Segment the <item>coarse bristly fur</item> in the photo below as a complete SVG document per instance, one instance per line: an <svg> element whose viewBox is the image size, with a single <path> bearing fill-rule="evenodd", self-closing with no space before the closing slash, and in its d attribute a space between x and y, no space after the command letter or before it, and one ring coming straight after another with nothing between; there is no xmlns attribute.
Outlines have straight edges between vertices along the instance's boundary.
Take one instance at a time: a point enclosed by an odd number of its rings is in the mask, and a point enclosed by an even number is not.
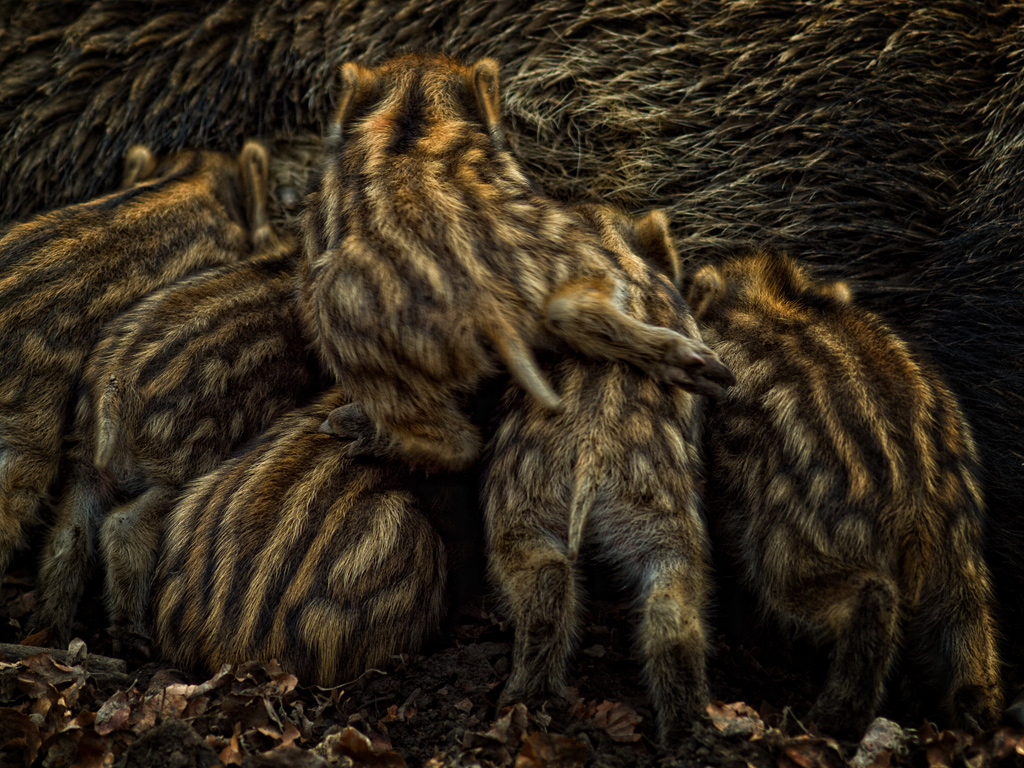
<svg viewBox="0 0 1024 768"><path fill-rule="evenodd" d="M331 686L385 663L392 654L415 651L437 626L443 615L450 554L431 524L428 500L398 463L349 459L343 441L317 430L328 414L349 399L340 387L325 392L314 404L282 416L250 447L189 486L168 517L154 588L154 613L158 648L176 664L213 672L226 662L276 658L306 684ZM439 508L454 515L442 488Z"/></svg>
<svg viewBox="0 0 1024 768"><path fill-rule="evenodd" d="M640 614L637 642L662 742L674 745L704 710L709 698L706 665L709 636L704 614L709 588L708 541L698 502L703 465L700 454L700 400L680 387L664 385L629 363L600 361L568 354L544 369L562 393L564 411L553 416L515 387L506 392L497 434L492 443L484 493L491 573L516 627L511 674L499 701L509 703L563 693L567 665L582 617L577 556L587 553L616 567L636 593ZM659 211L636 221L606 206L584 206L577 211L616 256L609 266L618 270L630 315L699 339L696 323L673 285L648 267L641 255L661 268L678 266L664 215Z"/></svg>
<svg viewBox="0 0 1024 768"><path fill-rule="evenodd" d="M124 191L46 214L10 228L0 239L0 382L0 574L5 571L13 550L24 542L26 528L38 519L40 508L55 481L70 404L86 358L105 323L144 296L204 267L237 262L268 236L265 202L268 160L265 148L249 141L238 156L207 152L182 152L159 161L142 146L128 151Z"/></svg>
<svg viewBox="0 0 1024 768"><path fill-rule="evenodd" d="M538 193L509 152L502 132L497 62L484 58L469 67L441 54L407 54L369 70L351 62L342 68L339 104L327 143L328 156L311 188L304 227L306 260L301 295L304 317L327 366L357 402L331 417L328 427L340 436L353 437L352 454L395 455L428 468L462 469L478 456L481 437L455 402L503 363L516 381L550 412L559 411L562 402L537 368L533 351L556 341L595 358L622 360L637 365L659 380L714 391L729 377L708 349L696 339L634 319L623 311L625 286L613 271L599 238L564 207Z"/></svg>
<svg viewBox="0 0 1024 768"><path fill-rule="evenodd" d="M989 539L1010 675L1024 663L1024 381L1024 258L1024 156L1018 134L1024 112L1024 70L1010 64L1024 58L1024 26L1019 2L868 0L822 4L796 0L727 0L679 5L618 0L539 0L525 4L476 0L351 0L342 4L310 0L215 0L146 6L101 0L8 2L0 42L0 174L9 193L0 197L0 230L30 214L96 196L118 182L124 151L139 141L164 149L199 146L229 151L254 134L273 141L272 165L287 165L282 183L301 190L331 113L338 68L346 61L374 62L403 48L440 49L469 62L487 55L502 61L503 106L513 151L543 190L559 199L601 198L631 209L667 208L688 257L716 259L766 237L857 287L858 303L879 313L928 354L955 392L975 433L992 523Z"/></svg>
<svg viewBox="0 0 1024 768"><path fill-rule="evenodd" d="M303 335L294 298L296 262L295 244L286 241L239 264L205 270L148 297L104 327L99 342L86 363L71 439L67 484L56 506L56 516L41 563L35 629L49 629L51 643L65 645L84 585L97 527L106 579L106 592L115 647L134 645L148 652L146 617L161 522L184 483L210 471L230 453L263 431L275 417L305 402L320 386L320 369Z"/></svg>
<svg viewBox="0 0 1024 768"><path fill-rule="evenodd" d="M985 516L974 445L955 398L927 363L873 314L856 306L846 284L819 281L791 259L773 251L759 251L698 270L686 295L705 338L735 373L738 384L710 411L705 431L709 469L707 507L716 545L731 557L768 614L833 646L828 675L809 716L825 731L860 736L873 717L898 648L954 726L976 731L996 722L1002 703L988 569L982 553Z"/></svg>

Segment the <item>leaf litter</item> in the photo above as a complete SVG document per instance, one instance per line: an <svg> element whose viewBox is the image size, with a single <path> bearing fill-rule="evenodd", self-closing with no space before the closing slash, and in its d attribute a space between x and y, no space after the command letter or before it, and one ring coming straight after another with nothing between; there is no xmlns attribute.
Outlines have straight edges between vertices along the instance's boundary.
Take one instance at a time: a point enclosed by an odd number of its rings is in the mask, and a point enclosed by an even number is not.
<svg viewBox="0 0 1024 768"><path fill-rule="evenodd" d="M713 690L773 695L775 704L714 700L685 742L669 754L656 745L655 723L629 643L633 625L627 611L616 603L591 605L601 618L588 626L579 648L601 648L601 653L577 653L569 670L573 684L562 700L497 709L497 699L511 662L511 634L484 601L461 613L448 636L419 654L396 657L389 666L331 688L305 686L274 661L224 667L206 680L150 661L124 674L94 668L109 646L100 628L84 628L90 646L79 641L66 653L43 651L18 660L0 660L0 765L21 768L209 768L213 766L399 768L404 766L510 768L721 766L732 768L867 768L1017 765L1024 761L1024 732L1001 727L978 734L938 729L927 721L912 727L881 716L875 720L858 743L840 743L792 714L808 711L812 689L772 665L747 661L762 654L719 641L712 663ZM5 581L0 598L1 641L15 642L30 604L32 580L16 573Z"/></svg>

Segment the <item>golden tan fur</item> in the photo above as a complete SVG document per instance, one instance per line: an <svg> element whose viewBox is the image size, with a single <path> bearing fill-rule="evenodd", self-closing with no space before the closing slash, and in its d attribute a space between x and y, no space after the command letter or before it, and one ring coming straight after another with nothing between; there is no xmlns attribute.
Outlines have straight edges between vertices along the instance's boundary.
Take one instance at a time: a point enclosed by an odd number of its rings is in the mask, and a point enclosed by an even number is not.
<svg viewBox="0 0 1024 768"><path fill-rule="evenodd" d="M443 613L448 552L424 513L422 496L413 489L408 473L393 463L357 462L347 456L344 442L317 430L328 414L348 400L344 392L334 387L312 405L280 417L257 442L190 486L169 516L155 582L154 609L158 648L175 663L212 672L225 662L276 658L306 684L336 685L370 667L384 664L392 654L414 651L436 627Z"/></svg>
<svg viewBox="0 0 1024 768"><path fill-rule="evenodd" d="M861 732L874 716L895 651L902 643L920 678L935 683L935 699L954 725L974 731L994 723L1002 703L988 572L981 550L985 518L974 445L954 397L932 369L876 316L854 305L847 285L817 281L792 259L765 250L699 270L687 295L707 341L736 374L737 384L709 415L706 433L710 468L708 507L719 545L732 557L767 612L834 645L829 675L810 716L826 731Z"/></svg>
<svg viewBox="0 0 1024 768"><path fill-rule="evenodd" d="M502 127L497 63L486 58L469 67L440 54L402 55L371 70L352 63L343 66L338 108L327 144L328 156L312 185L305 218L305 265L301 298L304 316L327 366L358 402L330 418L330 429L353 439L352 454L396 455L429 468L460 469L479 453L480 437L457 404L502 362L518 383L551 413L562 403L537 368L534 350L559 343L599 359L626 360L664 381L714 388L722 373L713 355L695 339L635 320L623 311L625 287L608 266L608 255L598 238L576 215L537 192L506 148Z"/></svg>
<svg viewBox="0 0 1024 768"><path fill-rule="evenodd" d="M86 358L104 323L146 295L200 268L234 262L251 253L254 241L262 241L265 231L266 151L255 142L248 142L238 157L208 152L182 152L158 162L145 148L133 148L125 171L127 190L39 216L9 229L0 239L0 350L0 574L6 569L12 551L24 542L26 527L35 521L56 477L61 443L73 393Z"/></svg>
<svg viewBox="0 0 1024 768"><path fill-rule="evenodd" d="M50 629L52 642L64 645L85 583L95 529L99 532L115 646L131 643L147 648L146 616L161 520L186 482L210 471L233 451L264 430L275 417L305 401L319 384L319 370L301 331L294 300L295 264L294 243L287 242L238 264L206 270L150 296L106 326L82 373L86 395L79 400L73 430L68 485L57 506L57 517L42 560L36 626Z"/></svg>
<svg viewBox="0 0 1024 768"><path fill-rule="evenodd" d="M704 615L708 592L708 552L698 493L703 468L699 450L700 401L679 387L667 385L626 362L602 362L572 354L543 368L561 391L565 410L554 416L514 387L505 394L484 492L491 572L516 627L512 672L500 701L507 703L563 692L567 663L582 616L577 556L588 554L615 567L635 590L641 617L637 642L663 742L674 742L702 712L710 697L705 668L709 637ZM659 324L692 338L699 338L697 326L680 296L667 280L654 274L633 250L652 258L676 255L660 212L635 222L607 207L586 206L578 214L598 233L615 259L608 264L624 287L626 310L639 321Z"/></svg>

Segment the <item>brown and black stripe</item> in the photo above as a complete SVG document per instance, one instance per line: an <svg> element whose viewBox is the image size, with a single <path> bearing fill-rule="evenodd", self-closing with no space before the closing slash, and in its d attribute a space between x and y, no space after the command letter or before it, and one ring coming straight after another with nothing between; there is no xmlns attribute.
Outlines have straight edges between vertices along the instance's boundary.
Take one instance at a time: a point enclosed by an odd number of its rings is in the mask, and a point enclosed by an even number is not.
<svg viewBox="0 0 1024 768"><path fill-rule="evenodd" d="M215 671L223 662L276 658L308 684L333 685L383 663L393 654L414 650L439 623L445 602L446 551L409 487L408 474L394 464L356 462L346 456L343 443L317 429L329 413L348 399L339 387L326 392L315 404L281 417L251 447L190 485L171 513L158 566L155 589L155 621L159 648L175 664Z"/></svg>
<svg viewBox="0 0 1024 768"><path fill-rule="evenodd" d="M303 336L294 295L296 258L294 245L283 244L284 253L266 252L240 263L200 272L150 296L106 326L85 367L72 435L69 477L42 562L37 624L49 628L58 644L64 642L84 586L93 528L101 524L99 531L115 640L142 635L160 523L184 483L210 471L233 451L262 432L275 417L305 402L321 388L319 367Z"/></svg>
<svg viewBox="0 0 1024 768"><path fill-rule="evenodd" d="M502 132L497 63L485 58L468 67L439 53L399 56L371 70L351 63L343 67L340 103L327 146L328 157L312 184L305 220L305 262L301 296L304 318L326 365L406 459L429 466L457 469L470 463L479 451L480 437L455 402L503 363L520 385L549 410L556 411L561 403L537 368L533 351L558 339L599 359L628 357L666 377L684 367L712 379L714 358L704 346L679 334L638 323L622 311L620 289L599 238L571 211L538 193L507 149Z"/></svg>
<svg viewBox="0 0 1024 768"><path fill-rule="evenodd" d="M5 330L0 340L0 574L5 570L12 552L23 540L25 526L36 520L41 502L55 480L61 440L71 400L85 360L104 323L151 292L201 268L238 261L253 250L250 222L265 223L266 151L251 141L238 157L206 152L182 152L162 164L143 163L127 174L129 182L152 172L165 174L94 201L51 212L10 228L0 240L0 322Z"/></svg>
<svg viewBox="0 0 1024 768"><path fill-rule="evenodd" d="M562 394L564 412L552 416L516 388L506 390L497 435L491 443L484 493L490 570L516 626L513 667L501 701L508 703L563 692L567 663L581 620L578 556L589 555L615 568L636 592L641 617L637 642L663 742L675 741L703 711L709 696L706 672L708 636L704 614L708 596L708 540L699 506L701 401L679 386L669 386L626 362L603 362L570 353L543 366ZM637 221L605 206L582 206L577 214L598 232L616 260L608 262L623 286L625 307L636 320L658 324L699 340L696 322L671 282L651 271L640 255L662 264L676 261L665 218L659 211Z"/></svg>
<svg viewBox="0 0 1024 768"><path fill-rule="evenodd" d="M985 516L973 441L953 395L930 366L876 316L854 305L847 285L818 281L792 259L762 250L697 271L688 295L706 340L736 374L737 384L717 405L706 424L710 474L708 506L715 521L716 543L732 557L768 612L836 645L830 675L812 714L822 727L863 729L871 721L896 645L902 641L926 678L938 678L938 700L958 727L984 727L995 719L1001 700L988 574L981 552Z"/></svg>

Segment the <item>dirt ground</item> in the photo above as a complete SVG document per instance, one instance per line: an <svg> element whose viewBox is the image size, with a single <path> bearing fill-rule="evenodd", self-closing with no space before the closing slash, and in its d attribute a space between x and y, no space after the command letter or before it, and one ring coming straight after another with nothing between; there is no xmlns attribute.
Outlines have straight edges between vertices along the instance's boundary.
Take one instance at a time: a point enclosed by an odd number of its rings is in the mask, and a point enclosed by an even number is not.
<svg viewBox="0 0 1024 768"><path fill-rule="evenodd" d="M505 768L659 766L886 768L890 766L991 766L1024 764L1024 732L1001 728L978 734L940 730L893 695L860 743L838 741L800 720L811 704L828 658L822 652L757 624L741 606L718 606L716 618L724 633L716 637L710 671L715 701L684 743L671 753L660 749L630 641L633 627L625 599L605 589L588 607L584 633L570 670L571 691L566 701L496 711L497 696L509 671L512 635L486 594L459 613L445 633L421 653L393 658L386 669L369 670L359 678L330 689L305 686L273 662L224 669L208 679L180 672L156 661L126 664L124 673L96 668L112 649L101 628L103 610L82 610L81 638L63 664L46 651L17 661L0 661L0 766L187 768L223 765L298 767L495 766ZM0 591L0 642L18 643L34 602L33 573L27 560L11 570Z"/></svg>

